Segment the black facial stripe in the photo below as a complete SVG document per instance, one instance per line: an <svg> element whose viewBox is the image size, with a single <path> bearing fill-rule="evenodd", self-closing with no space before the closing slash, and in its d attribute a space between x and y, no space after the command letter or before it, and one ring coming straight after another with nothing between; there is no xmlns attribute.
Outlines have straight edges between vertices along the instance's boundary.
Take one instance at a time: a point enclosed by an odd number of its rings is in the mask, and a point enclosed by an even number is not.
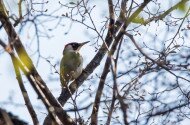
<svg viewBox="0 0 190 125"><path fill-rule="evenodd" d="M80 45L77 43L72 43L71 45L75 51L76 50L77 50Z"/></svg>

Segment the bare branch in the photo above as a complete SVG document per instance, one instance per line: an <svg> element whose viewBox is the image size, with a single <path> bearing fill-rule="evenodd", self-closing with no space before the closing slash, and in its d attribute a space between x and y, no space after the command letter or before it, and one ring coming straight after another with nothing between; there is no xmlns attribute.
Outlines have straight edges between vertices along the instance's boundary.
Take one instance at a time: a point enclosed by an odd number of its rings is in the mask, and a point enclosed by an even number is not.
<svg viewBox="0 0 190 125"><path fill-rule="evenodd" d="M2 23L4 28L7 33L10 40L10 45L13 45L18 55L22 62L19 66L25 74L35 90L39 95L46 106L47 109L51 114L55 121L59 121L58 120L56 117L56 116L57 115L62 122L68 124L74 124L74 122L66 113L47 87L45 83L40 76L34 66L31 59L30 58L25 49L19 37L15 31L11 23L6 15L5 16L1 10L0 13L0 20ZM22 64L24 64L27 68L28 69L24 69ZM54 107L58 108L58 110L54 109ZM16 59L18 64L19 61L15 58L13 59ZM55 116L55 114L52 112L56 112L56 114Z"/></svg>
<svg viewBox="0 0 190 125"><path fill-rule="evenodd" d="M178 8L180 4L185 3L186 3L190 0L182 0L176 4L163 13L157 16L153 17L152 17L148 19L141 23L144 25L146 25L151 22L154 21L162 20L164 18L174 10Z"/></svg>

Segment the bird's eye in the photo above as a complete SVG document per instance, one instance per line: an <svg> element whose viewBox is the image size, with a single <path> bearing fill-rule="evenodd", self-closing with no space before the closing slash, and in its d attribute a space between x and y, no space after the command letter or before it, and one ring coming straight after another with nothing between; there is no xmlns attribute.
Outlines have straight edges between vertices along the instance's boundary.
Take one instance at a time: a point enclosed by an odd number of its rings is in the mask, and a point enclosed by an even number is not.
<svg viewBox="0 0 190 125"><path fill-rule="evenodd" d="M71 44L74 50L77 50L78 46L79 45L74 43L72 44Z"/></svg>
<svg viewBox="0 0 190 125"><path fill-rule="evenodd" d="M77 44L72 44L73 47L77 47Z"/></svg>

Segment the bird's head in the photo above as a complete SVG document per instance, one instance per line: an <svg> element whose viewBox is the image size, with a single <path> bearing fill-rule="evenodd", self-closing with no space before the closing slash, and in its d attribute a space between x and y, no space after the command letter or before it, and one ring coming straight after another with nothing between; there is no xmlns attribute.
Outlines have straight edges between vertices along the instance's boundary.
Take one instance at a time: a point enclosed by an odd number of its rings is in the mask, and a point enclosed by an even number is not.
<svg viewBox="0 0 190 125"><path fill-rule="evenodd" d="M81 43L73 42L66 44L64 49L63 53L68 52L78 52L81 48L81 47L91 41L89 41Z"/></svg>

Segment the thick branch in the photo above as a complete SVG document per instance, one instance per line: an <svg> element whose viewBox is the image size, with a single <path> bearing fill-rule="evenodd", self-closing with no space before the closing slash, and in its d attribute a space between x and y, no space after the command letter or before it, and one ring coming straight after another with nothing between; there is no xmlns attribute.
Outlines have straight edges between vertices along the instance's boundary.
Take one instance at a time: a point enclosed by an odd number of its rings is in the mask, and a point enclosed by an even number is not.
<svg viewBox="0 0 190 125"><path fill-rule="evenodd" d="M39 122L36 114L34 110L30 100L27 92L23 83L23 82L20 72L19 68L16 62L12 56L11 57L15 71L16 77L20 88L25 102L27 108L29 112L29 114L30 114L34 124L37 125L39 125ZM9 53L13 52L12 51L12 48L7 46L0 38L0 45Z"/></svg>
<svg viewBox="0 0 190 125"><path fill-rule="evenodd" d="M30 115L31 115L32 120L34 125L39 125L39 121L36 114L34 109L32 105L27 92L23 83L23 82L19 68L16 62L12 56L11 57L15 71L16 77L20 88L22 93L22 95L24 99L25 103Z"/></svg>
<svg viewBox="0 0 190 125"><path fill-rule="evenodd" d="M70 92L68 90L64 91L63 90L58 99L62 106L63 105L64 105L74 92L78 89L91 73L95 70L97 66L99 66L101 61L105 55L107 51L105 44L103 44L97 53L91 61L83 71L81 75L69 86ZM121 21L118 19L115 23L115 25L118 24L118 26L115 26L117 29L114 30L114 36L117 32L118 33L117 38L114 39L119 39L124 35L125 31L125 30L129 24L130 24L132 20L138 16L138 15L143 9L151 0L145 0L139 8L128 18L127 23L126 21L123 25L117 22ZM113 40L112 36L110 36L110 32L114 29L112 29L113 27L111 26L110 25L108 31L105 41L108 47L110 46ZM117 27L121 26L123 27L119 28ZM112 25L114 24L109 24Z"/></svg>
<svg viewBox="0 0 190 125"><path fill-rule="evenodd" d="M5 44L1 39L0 41L0 45L2 45L4 49L8 52L11 57L11 58L13 61L13 65L16 66L15 72L18 73L17 70L20 68L24 73L31 84L40 98L41 98L46 108L49 112L51 116L56 122L56 123L61 124L62 124L58 118L57 117L55 113L55 110L49 102L45 97L43 93L40 89L40 87L39 87L37 82L35 81L33 76L30 74L28 70L22 63L15 55L11 48ZM21 81L22 83L21 79L18 79L20 84ZM17 73L16 75L18 75Z"/></svg>
<svg viewBox="0 0 190 125"><path fill-rule="evenodd" d="M55 109L56 114L59 118L64 124L75 124L75 122L69 117L55 98L47 87L45 83L42 79L40 75L38 73L25 49L20 39L10 21L6 15L1 11L0 12L0 20L3 25L4 28L7 33L10 40L10 45L14 45L13 46L22 62L21 64L23 64L27 67L27 71L28 71L26 74L29 81L30 82L37 93L38 94L43 94L39 96L47 107L49 105L48 111L52 110L51 106L52 107L57 109ZM34 83L36 83L36 86L37 84L39 88L37 90L36 88ZM45 104L48 100L49 104ZM21 66L20 67L21 69Z"/></svg>
<svg viewBox="0 0 190 125"><path fill-rule="evenodd" d="M108 47L108 49L111 44L113 40L113 36L115 31L116 33L119 29L118 27L116 32L114 29L114 21L115 23L114 17L112 1L108 1L109 3L108 2L110 13L110 20L109 24L108 28L109 27L105 40L105 44L103 43L101 47L95 56L92 60L83 71L82 73L77 80L76 80L69 86L70 92L67 90L65 91L63 88L61 95L60 93L60 97L58 99L61 104L64 105L68 99L73 95L70 95L73 94L75 92L78 87L80 87L86 78L94 71L97 66L99 66L101 61L105 55L107 51L107 47ZM119 27L119 26L120 25L116 26ZM71 94L69 93L71 92Z"/></svg>

